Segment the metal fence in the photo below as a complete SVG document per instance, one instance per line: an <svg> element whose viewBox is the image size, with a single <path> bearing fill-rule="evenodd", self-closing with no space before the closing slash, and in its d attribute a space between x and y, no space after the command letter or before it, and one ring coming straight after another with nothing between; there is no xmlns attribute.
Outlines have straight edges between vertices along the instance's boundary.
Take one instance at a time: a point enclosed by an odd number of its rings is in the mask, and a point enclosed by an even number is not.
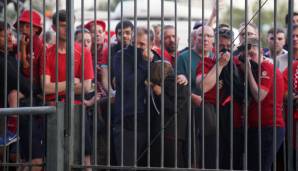
<svg viewBox="0 0 298 171"><path fill-rule="evenodd" d="M42 8L37 15L30 0L28 9L20 9L19 0L16 1L16 19L10 27L7 14L7 5L9 1L3 0L3 19L0 23L1 85L0 131L1 155L0 170L160 170L296 170L297 156L296 84L297 34L298 28L293 18L298 15L293 11L294 5L293 0L288 1L287 31L283 32L287 41L287 52L282 62L275 50L278 44L278 2L273 0L273 48L269 57L263 57L265 51L261 48L262 18L263 7L268 1L258 1L257 11L249 16L248 6L250 1L245 0L244 20L239 29L239 34L233 34L234 19L236 15L232 12L237 1L229 0L229 17L227 26L223 26L220 17L220 5L223 1L215 0L212 18L205 17L205 0L200 1L202 13L195 29L191 29L194 22L191 0L184 2L188 7L187 25L181 26L187 29L187 34L178 31L179 7L177 0L173 1L143 1L120 1L120 19L116 29L112 28L111 1L107 0L107 21L99 19L97 13L98 2L94 0L94 18L90 21L85 21L84 10L84 1L66 1L65 12L58 6L62 2L56 1L56 14L51 17L56 39L50 46L46 33L46 1L42 1ZM160 23L160 46L154 40L152 29L151 10L160 6L160 17L153 18ZM79 26L75 28L74 3L80 3L81 14ZM179 33L188 39L188 46L184 50L178 51ZM169 3L174 13L171 17L165 15L165 8ZM139 18L138 9L145 6L147 15ZM81 43L76 43L75 36L82 34ZM239 36L242 40L237 49L234 45ZM14 46L11 31L13 26L16 40ZM138 25L140 18L145 19L145 26ZM124 11L133 11L132 16L125 16ZM222 47L223 36L227 40L226 47ZM280 72L281 65L285 66L285 72ZM84 43L89 40L89 49ZM12 123L16 130L9 129ZM24 19L25 11L29 14ZM214 22L215 29L211 28ZM164 24L170 22L175 24ZM9 122L15 119L14 123Z"/></svg>

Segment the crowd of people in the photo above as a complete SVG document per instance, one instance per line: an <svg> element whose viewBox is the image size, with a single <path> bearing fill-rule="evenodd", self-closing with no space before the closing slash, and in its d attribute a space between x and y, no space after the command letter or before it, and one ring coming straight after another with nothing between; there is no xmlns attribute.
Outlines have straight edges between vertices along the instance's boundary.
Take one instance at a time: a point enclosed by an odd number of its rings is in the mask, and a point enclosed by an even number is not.
<svg viewBox="0 0 298 171"><path fill-rule="evenodd" d="M252 22L239 24L239 33L240 46L233 45L235 36L230 25L221 24L213 29L213 22L195 24L191 35L190 46L178 52L179 37L175 34L175 25L154 25L152 30L142 26L135 28L131 21L125 20L119 22L111 36L115 41L108 40L106 24L103 20L89 21L84 25L78 27L74 34L75 38L74 48L74 82L75 104L86 106L85 152L84 165L91 165L92 155L93 131L99 132L105 135L108 128L107 123L107 100L111 96L111 149L112 163L116 165L135 166L147 166L147 154L150 150L150 166L159 167L187 167L190 160L193 167L211 169L217 168L217 156L220 169L243 170L245 125L248 125L247 138L247 170L269 170L273 162L273 145L278 151L284 143L286 124L290 122L296 123L298 118L297 95L293 94L294 100L294 120L286 122L287 110L285 101L288 95L288 51L292 51L293 85L294 93L298 91L297 81L298 61L298 13L294 12L293 19L286 16L286 22L293 22L293 33L287 34L284 28L272 28L267 32L267 45L261 48L258 26ZM43 31L41 16L37 11L24 10L13 27L0 20L0 59L1 73L7 73L6 80L4 74L0 74L0 98L1 107L36 106L43 105L43 93L47 105L55 105L56 100L64 103L67 86L66 82L67 62L67 15L65 10L58 10L52 17L52 28L58 35L58 41L47 41L46 45L42 39ZM2 139L2 145L15 144L11 141L20 140L20 158L27 163L30 159L33 164L42 164L46 154L45 135L46 131L45 116L34 116L32 122L32 134L30 131L29 116L19 116L19 128L17 128L17 115L7 117L7 125L2 117L0 121ZM98 114L101 127L93 128L93 113ZM293 49L289 49L285 42L289 36L293 38ZM101 160L105 164L106 146L102 146ZM12 27L19 36L19 47L16 45ZM95 112L91 111L96 102L100 108ZM233 147L233 164L230 163L231 147ZM107 141L106 136L99 136L101 142ZM191 148L191 159L188 158L188 148ZM10 149L12 154L16 154L16 147ZM39 165L32 170L43 170ZM215 37L218 33L219 39L215 43ZM261 152L257 147L261 141ZM33 103L29 98L33 94ZM276 127L276 136L272 135ZM19 138L15 135L19 129ZM51 40L51 33L46 38ZM217 149L217 139L220 145ZM20 85L16 84L19 78ZM274 63L277 67L275 71ZM260 116L258 111L260 106Z"/></svg>

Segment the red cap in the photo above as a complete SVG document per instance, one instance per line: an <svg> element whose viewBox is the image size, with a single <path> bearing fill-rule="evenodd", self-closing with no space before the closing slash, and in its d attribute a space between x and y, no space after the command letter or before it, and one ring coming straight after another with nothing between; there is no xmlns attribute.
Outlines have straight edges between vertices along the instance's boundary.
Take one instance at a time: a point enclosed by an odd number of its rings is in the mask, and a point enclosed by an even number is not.
<svg viewBox="0 0 298 171"><path fill-rule="evenodd" d="M106 28L106 25L104 21L102 20L96 20L96 24L101 26L103 30L104 32ZM84 27L90 31L91 29L91 25L95 23L94 22L93 19L91 22L90 20L87 24L86 23Z"/></svg>
<svg viewBox="0 0 298 171"><path fill-rule="evenodd" d="M32 25L39 28L39 31L37 32L38 36L42 31L42 22L40 14L37 11L33 10L32 11ZM31 23L30 18L30 10L24 10L22 14L19 17L19 21L22 22L27 23ZM17 26L17 20L14 25L15 29Z"/></svg>

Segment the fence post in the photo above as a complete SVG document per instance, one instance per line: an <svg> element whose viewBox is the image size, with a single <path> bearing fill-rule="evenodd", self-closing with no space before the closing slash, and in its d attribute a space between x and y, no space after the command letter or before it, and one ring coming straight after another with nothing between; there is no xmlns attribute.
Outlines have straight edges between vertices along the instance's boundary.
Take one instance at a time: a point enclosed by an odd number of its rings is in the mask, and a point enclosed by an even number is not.
<svg viewBox="0 0 298 171"><path fill-rule="evenodd" d="M63 154L64 148L64 108L63 103L58 103L56 112L48 115L47 118L47 149L46 166L46 170L51 171L55 170L56 171L63 171L64 169L63 162L60 162L64 160L64 152Z"/></svg>

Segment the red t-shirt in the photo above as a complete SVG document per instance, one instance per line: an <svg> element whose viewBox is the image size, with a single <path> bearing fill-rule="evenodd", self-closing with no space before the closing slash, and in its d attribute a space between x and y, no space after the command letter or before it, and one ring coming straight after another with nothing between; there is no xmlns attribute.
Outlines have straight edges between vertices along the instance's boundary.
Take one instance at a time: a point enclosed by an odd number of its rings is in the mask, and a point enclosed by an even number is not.
<svg viewBox="0 0 298 171"><path fill-rule="evenodd" d="M53 45L47 49L46 60L45 75L47 75L51 76L51 82L56 82L56 45ZM82 68L81 61L82 54L80 53L82 52L81 45L75 42L74 47L74 76L77 78L81 78L82 76L81 72ZM94 74L92 60L91 52L85 48L84 51L84 78L85 80L92 79L94 78ZM58 53L58 82L66 81L66 54L64 54ZM55 94L51 94L46 96L46 100L51 100L55 99ZM65 92L61 92L60 91L59 96L61 96L65 95ZM40 74L42 75L43 70L40 70Z"/></svg>
<svg viewBox="0 0 298 171"><path fill-rule="evenodd" d="M294 92L298 92L298 61L294 61L292 65L293 73L293 90ZM288 68L286 68L283 73L284 81L284 89L286 93L288 90ZM294 110L293 113L294 119L297 120L298 120L298 111L296 110Z"/></svg>
<svg viewBox="0 0 298 171"><path fill-rule="evenodd" d="M266 126L274 126L273 114L274 100L273 102L274 92L274 65L266 61L261 63L261 81L260 88L268 92L267 96L265 97L261 103L261 124L263 127ZM283 77L279 69L276 69L276 82L277 86L276 97L276 126L279 127L284 127L284 121L282 113L283 104L284 88ZM258 125L258 104L253 98L249 105L248 110L248 118L249 126L252 127L257 127Z"/></svg>
<svg viewBox="0 0 298 171"><path fill-rule="evenodd" d="M40 83L39 71L40 69L40 59L43 58L43 43L41 39L40 39L38 35L34 35L33 38L33 57L34 55L33 62L33 79L34 83L39 85ZM23 75L28 78L30 78L30 67L29 67L25 69L23 67ZM30 58L30 43L29 43L26 48L27 53L29 58Z"/></svg>
<svg viewBox="0 0 298 171"><path fill-rule="evenodd" d="M209 103L216 104L216 86L213 86L212 89L205 93L205 101ZM204 75L206 75L212 68L215 64L216 63L215 58L213 58L205 57L204 60ZM202 67L203 63L202 61L198 64L197 68L197 72L196 72L197 77L202 76Z"/></svg>

